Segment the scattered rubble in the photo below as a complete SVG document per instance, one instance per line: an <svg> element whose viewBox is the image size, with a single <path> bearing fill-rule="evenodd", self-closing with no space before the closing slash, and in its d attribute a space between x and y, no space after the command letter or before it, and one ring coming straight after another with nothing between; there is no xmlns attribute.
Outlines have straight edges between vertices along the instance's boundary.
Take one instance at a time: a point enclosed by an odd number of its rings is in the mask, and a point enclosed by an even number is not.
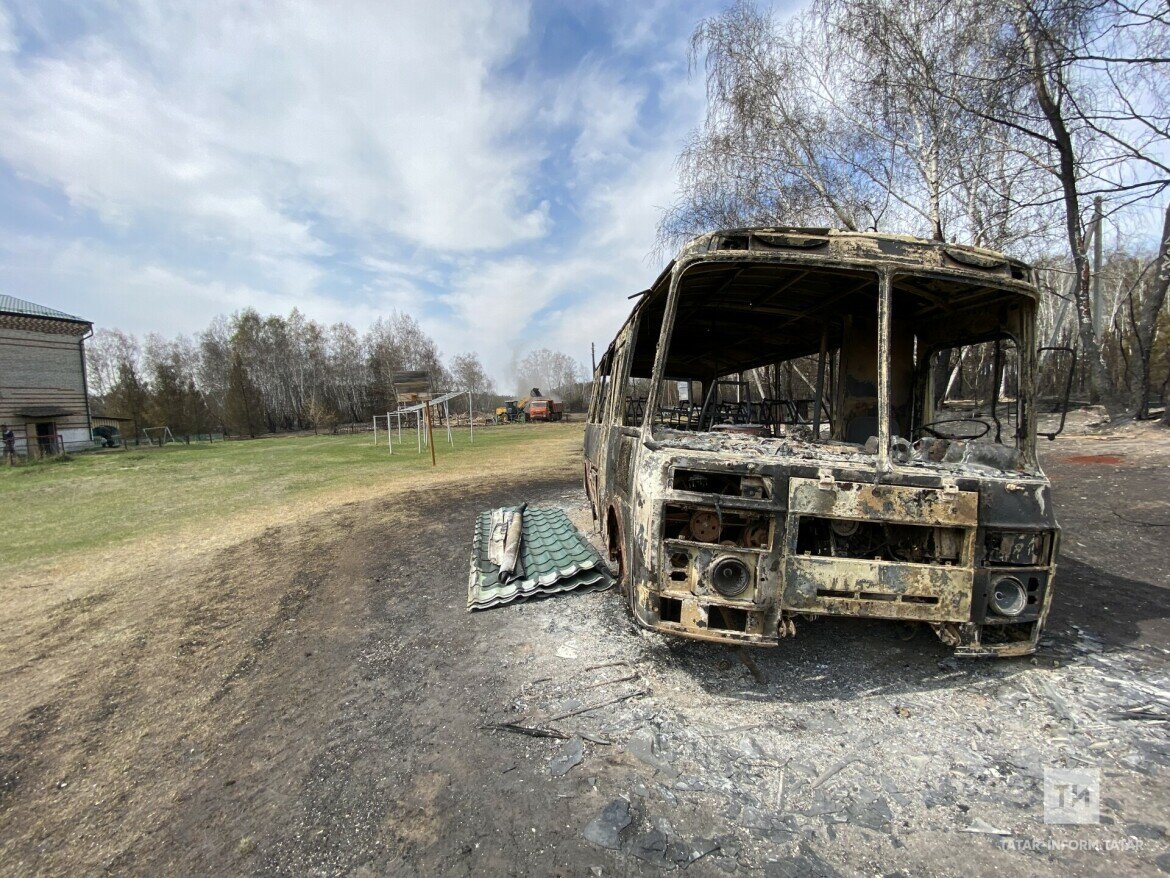
<svg viewBox="0 0 1170 878"><path fill-rule="evenodd" d="M567 774L569 770L583 761L584 755L584 743L581 737L573 737L566 741L558 753L549 763L549 773L554 777L559 777Z"/></svg>
<svg viewBox="0 0 1170 878"><path fill-rule="evenodd" d="M587 825L584 830L584 837L592 843L608 849L618 849L620 845L620 834L631 822L629 802L623 799L615 799L606 805L602 812Z"/></svg>

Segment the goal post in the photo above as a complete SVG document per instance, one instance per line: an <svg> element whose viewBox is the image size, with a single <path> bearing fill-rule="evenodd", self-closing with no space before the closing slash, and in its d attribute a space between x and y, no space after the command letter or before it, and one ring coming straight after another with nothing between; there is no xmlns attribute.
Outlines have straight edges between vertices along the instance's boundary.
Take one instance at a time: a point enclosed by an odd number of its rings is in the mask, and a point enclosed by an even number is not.
<svg viewBox="0 0 1170 878"><path fill-rule="evenodd" d="M392 413L388 412L381 415L376 414L372 416L373 436L373 443L376 447L380 443L379 433L384 431L386 444L390 454L394 454L392 441L393 433L391 427L391 423ZM399 435L399 442L401 442L401 435Z"/></svg>
<svg viewBox="0 0 1170 878"><path fill-rule="evenodd" d="M164 425L155 427L145 427L141 428L141 432L146 436L149 445L153 445L157 444L160 448L169 443L174 444L176 441L169 427Z"/></svg>

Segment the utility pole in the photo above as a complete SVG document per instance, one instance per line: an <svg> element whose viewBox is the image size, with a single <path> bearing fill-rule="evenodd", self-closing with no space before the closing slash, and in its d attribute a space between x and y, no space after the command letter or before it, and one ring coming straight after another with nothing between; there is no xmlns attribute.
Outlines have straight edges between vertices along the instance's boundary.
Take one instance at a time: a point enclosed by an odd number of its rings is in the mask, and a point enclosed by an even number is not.
<svg viewBox="0 0 1170 878"><path fill-rule="evenodd" d="M427 431L432 461L432 467L436 466L435 446L433 432L432 410L429 401L424 403L426 413Z"/></svg>

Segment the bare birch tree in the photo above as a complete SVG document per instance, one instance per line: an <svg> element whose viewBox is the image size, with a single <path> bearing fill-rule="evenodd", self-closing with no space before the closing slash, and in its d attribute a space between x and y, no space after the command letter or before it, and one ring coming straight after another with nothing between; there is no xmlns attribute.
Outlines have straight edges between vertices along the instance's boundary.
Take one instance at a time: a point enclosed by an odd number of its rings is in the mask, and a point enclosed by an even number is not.
<svg viewBox="0 0 1170 878"><path fill-rule="evenodd" d="M1072 266L1071 294L1082 355L1089 366L1095 393L1115 415L1128 407L1105 363L1098 328L1103 322L1093 299L1088 230L1093 198L1104 197L1107 215L1117 219L1170 211L1170 145L1167 105L1170 10L1160 0L822 0L783 24L744 0L697 26L691 57L706 64L708 115L679 156L681 197L659 225L660 247L705 228L755 223L826 224L852 229L883 227L1041 256L1051 251L1058 233ZM1129 409L1142 413L1149 395L1151 357L1170 279L1170 216L1168 212L1135 316L1136 401Z"/></svg>
<svg viewBox="0 0 1170 878"><path fill-rule="evenodd" d="M887 205L886 193L873 182L883 164L874 143L862 135L832 98L847 87L847 72L835 63L825 32L808 19L798 18L783 28L747 0L741 0L720 15L700 23L692 38L692 64L705 66L708 103L707 120L691 137L678 160L682 197L666 214L659 228L659 244L666 248L696 232L713 227L753 224L829 225L853 230L875 226Z"/></svg>

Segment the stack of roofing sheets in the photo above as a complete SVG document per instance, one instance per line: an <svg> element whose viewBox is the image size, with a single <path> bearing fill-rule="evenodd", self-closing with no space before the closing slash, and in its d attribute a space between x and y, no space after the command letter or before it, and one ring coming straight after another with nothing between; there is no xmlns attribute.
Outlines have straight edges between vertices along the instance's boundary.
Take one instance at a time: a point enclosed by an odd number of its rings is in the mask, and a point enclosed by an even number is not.
<svg viewBox="0 0 1170 878"><path fill-rule="evenodd" d="M471 559L468 598L468 609L485 609L518 600L581 589L604 589L612 585L613 580L596 551L576 529L562 510L555 508L527 507L522 510L522 537L517 577L505 583L500 582L500 566L492 560L492 551L493 510L485 510L477 518ZM519 510L507 509L496 513L497 531L502 518L506 522Z"/></svg>

